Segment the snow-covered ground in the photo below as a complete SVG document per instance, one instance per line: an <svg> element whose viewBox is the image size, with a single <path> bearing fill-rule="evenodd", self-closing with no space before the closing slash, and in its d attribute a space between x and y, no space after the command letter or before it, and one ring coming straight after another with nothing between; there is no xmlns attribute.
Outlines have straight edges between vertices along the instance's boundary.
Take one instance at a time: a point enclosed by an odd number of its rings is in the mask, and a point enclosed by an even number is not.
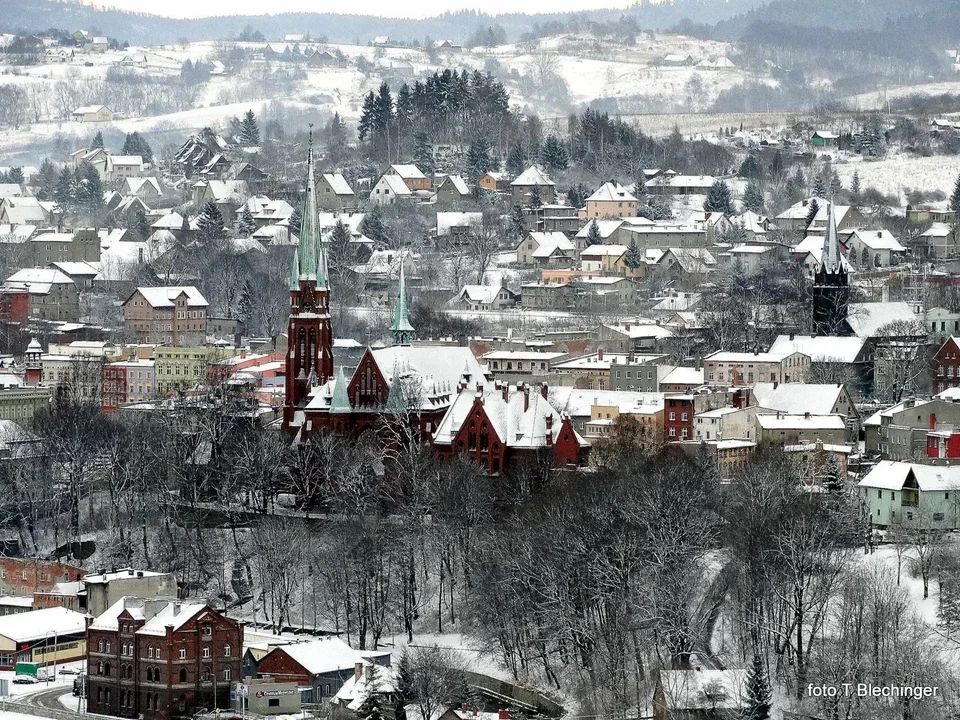
<svg viewBox="0 0 960 720"><path fill-rule="evenodd" d="M885 194L897 196L901 203L905 203L905 194L911 190L931 191L939 190L948 195L952 190L960 171L960 156L944 156L918 157L902 155L895 155L876 161L855 157L838 160L834 165L845 187L849 188L854 173L858 172L862 188L873 187Z"/></svg>
<svg viewBox="0 0 960 720"><path fill-rule="evenodd" d="M14 670L4 671L0 671L0 678L8 680L8 687L10 695L14 697L39 691L44 690L57 685L63 685L68 693L72 688L72 683L76 676L75 674L65 675L59 672L60 668L67 667L80 671L83 666L83 662L72 662L58 665L56 676L48 682L39 682L35 684L14 684L13 681L15 674ZM51 674L53 673L53 669L51 665Z"/></svg>

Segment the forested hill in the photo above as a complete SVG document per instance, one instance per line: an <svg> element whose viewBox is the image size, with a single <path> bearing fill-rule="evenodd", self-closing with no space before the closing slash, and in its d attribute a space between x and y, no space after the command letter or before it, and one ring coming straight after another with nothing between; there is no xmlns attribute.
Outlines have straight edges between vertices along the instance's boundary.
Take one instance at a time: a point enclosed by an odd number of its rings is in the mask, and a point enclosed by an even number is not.
<svg viewBox="0 0 960 720"><path fill-rule="evenodd" d="M472 12L449 13L423 20L402 20L356 15L340 15L329 13L292 13L268 16L231 16L183 20L93 8L69 1L41 0L0 0L0 32L24 31L35 32L53 28L68 30L96 28L99 32L133 44L157 44L172 43L184 38L191 40L234 39L248 24L270 39L278 39L288 33L309 33L315 37L324 36L334 42L366 42L378 35L388 35L393 39L409 41L429 37L463 41L476 30L496 23L504 28L510 40L515 40L535 26L585 24L591 21L609 23L628 15L643 29L662 29L684 21L714 24L757 7L764 0L676 0L672 2L651 4L648 0L640 0L630 11L602 10L579 13L530 15L518 13L494 16Z"/></svg>

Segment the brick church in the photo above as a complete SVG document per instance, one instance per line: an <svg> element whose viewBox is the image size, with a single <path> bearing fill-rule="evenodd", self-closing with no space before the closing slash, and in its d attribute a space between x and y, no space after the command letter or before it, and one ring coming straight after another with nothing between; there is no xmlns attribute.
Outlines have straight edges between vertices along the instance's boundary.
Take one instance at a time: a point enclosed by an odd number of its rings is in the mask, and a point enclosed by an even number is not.
<svg viewBox="0 0 960 720"><path fill-rule="evenodd" d="M415 330L410 323L402 261L392 329L393 346L379 349L367 349L349 378L341 367L335 373L330 308L331 299L326 251L319 235L314 163L312 147L308 150L307 190L298 245L291 272L283 427L288 433L301 439L322 428L354 436L395 421L416 424L422 438L442 456L464 453L494 475L506 470L513 462L549 450L557 466L585 464L590 446L575 431L569 418L562 416L547 402L546 388L493 384L469 348L414 344Z"/></svg>

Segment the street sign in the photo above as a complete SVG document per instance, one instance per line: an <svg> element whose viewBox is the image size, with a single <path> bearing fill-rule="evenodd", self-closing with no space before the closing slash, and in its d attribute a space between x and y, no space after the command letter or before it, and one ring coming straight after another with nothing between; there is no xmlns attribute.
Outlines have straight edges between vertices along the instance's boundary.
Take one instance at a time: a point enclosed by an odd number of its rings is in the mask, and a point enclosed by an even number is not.
<svg viewBox="0 0 960 720"><path fill-rule="evenodd" d="M247 697L248 693L248 686L243 683L238 683L236 688L236 692L239 697Z"/></svg>

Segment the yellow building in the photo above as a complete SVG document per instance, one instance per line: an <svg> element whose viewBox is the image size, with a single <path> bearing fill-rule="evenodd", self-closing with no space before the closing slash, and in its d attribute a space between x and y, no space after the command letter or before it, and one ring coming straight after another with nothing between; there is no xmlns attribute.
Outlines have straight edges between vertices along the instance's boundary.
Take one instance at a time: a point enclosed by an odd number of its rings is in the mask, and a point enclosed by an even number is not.
<svg viewBox="0 0 960 720"><path fill-rule="evenodd" d="M605 219L636 216L638 201L627 188L608 182L603 185L594 193L586 199L586 219L592 220L597 219Z"/></svg>
<svg viewBox="0 0 960 720"><path fill-rule="evenodd" d="M29 425L37 413L41 410L49 407L51 396L51 388L43 386L28 386L20 384L9 384L0 387L0 420L11 420L20 425Z"/></svg>
<svg viewBox="0 0 960 720"><path fill-rule="evenodd" d="M86 624L84 614L62 607L53 607L0 617L0 669L12 670L17 662L31 662L46 665L80 660L86 656Z"/></svg>
<svg viewBox="0 0 960 720"><path fill-rule="evenodd" d="M176 392L185 391L202 384L206 383L208 365L229 355L230 351L219 348L205 347L159 347L154 350L156 390L159 399Z"/></svg>
<svg viewBox="0 0 960 720"><path fill-rule="evenodd" d="M591 419L586 423L584 438L591 442L609 437L613 433L620 416L631 416L637 423L636 439L643 443L659 443L662 439L664 405L661 395L652 402L647 402L651 397L639 397L634 393L624 393L622 399L617 402L594 403L591 407Z"/></svg>

